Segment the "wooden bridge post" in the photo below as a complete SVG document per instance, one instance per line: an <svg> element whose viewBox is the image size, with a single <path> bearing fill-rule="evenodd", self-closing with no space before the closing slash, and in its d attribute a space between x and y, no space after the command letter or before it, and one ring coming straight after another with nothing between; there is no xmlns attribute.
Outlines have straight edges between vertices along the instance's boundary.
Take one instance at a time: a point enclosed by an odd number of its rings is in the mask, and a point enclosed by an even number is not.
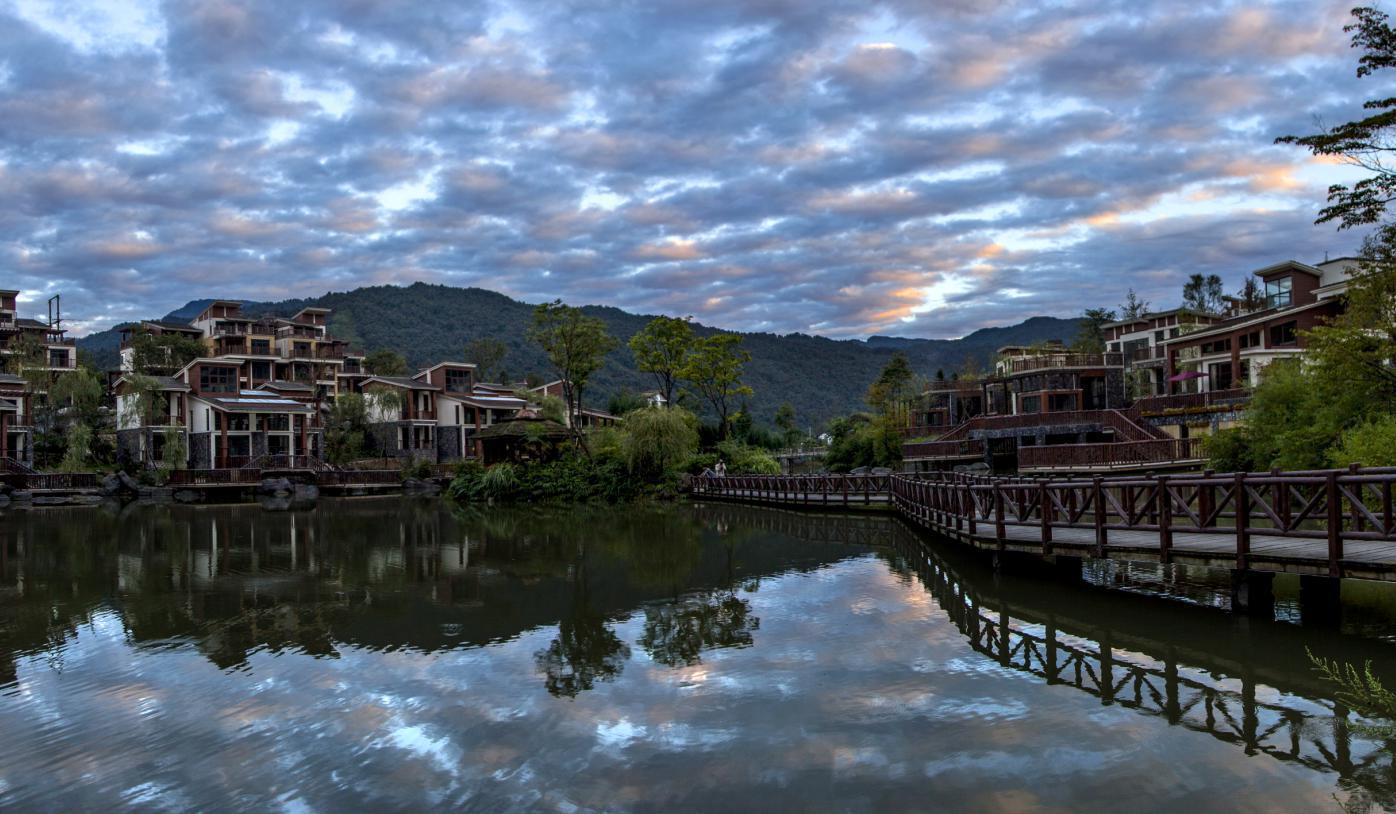
<svg viewBox="0 0 1396 814"><path fill-rule="evenodd" d="M995 532L996 540L1002 545L1006 538L1005 513L1002 486L998 481L993 481L992 488L995 522Z"/></svg>
<svg viewBox="0 0 1396 814"><path fill-rule="evenodd" d="M1168 483L1168 476L1158 476L1156 480L1156 501L1160 549L1160 563L1167 563L1171 562L1171 552L1173 540L1172 525L1172 499Z"/></svg>
<svg viewBox="0 0 1396 814"><path fill-rule="evenodd" d="M1242 472L1235 475L1234 492L1236 543L1236 569L1245 571L1248 567L1250 544L1250 524L1251 504L1246 481L1246 474Z"/></svg>
<svg viewBox="0 0 1396 814"><path fill-rule="evenodd" d="M1044 479L1039 481L1038 488L1039 515L1041 534L1042 552L1044 556L1051 554L1052 530L1051 524L1052 518L1052 513L1049 509L1050 505L1049 488L1049 481Z"/></svg>
<svg viewBox="0 0 1396 814"><path fill-rule="evenodd" d="M1108 534L1106 526L1105 496L1103 478L1097 475L1093 480L1093 496L1095 543L1095 557L1104 559L1108 541Z"/></svg>
<svg viewBox="0 0 1396 814"><path fill-rule="evenodd" d="M1342 534L1343 517L1340 492L1338 486L1338 472L1332 471L1328 473L1326 485L1328 557L1329 575L1333 577L1341 576L1341 561L1344 556Z"/></svg>
<svg viewBox="0 0 1396 814"><path fill-rule="evenodd" d="M973 483L967 480L962 486L963 503L967 517L967 529L970 537L976 536L977 532L977 505L974 498Z"/></svg>

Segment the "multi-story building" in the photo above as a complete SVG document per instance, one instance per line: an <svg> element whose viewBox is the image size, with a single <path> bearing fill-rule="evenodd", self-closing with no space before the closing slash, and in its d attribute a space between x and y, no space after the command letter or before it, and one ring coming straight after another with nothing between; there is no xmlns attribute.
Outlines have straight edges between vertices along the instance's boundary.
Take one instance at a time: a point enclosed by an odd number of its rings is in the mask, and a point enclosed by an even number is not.
<svg viewBox="0 0 1396 814"><path fill-rule="evenodd" d="M25 378L12 374L0 372L0 472L4 468L3 463L7 458L29 467L33 462L32 439L32 429L28 406L32 397L28 390L28 383Z"/></svg>
<svg viewBox="0 0 1396 814"><path fill-rule="evenodd" d="M1109 323L1103 326L1108 352L1120 353L1125 372L1126 395L1131 399L1167 393L1166 343L1224 320L1223 316L1185 308L1177 308L1166 311L1153 312Z"/></svg>
<svg viewBox="0 0 1396 814"><path fill-rule="evenodd" d="M570 404L568 419L572 426L584 429L612 426L619 422L619 418L605 411L587 408L579 403ZM564 384L563 380L555 380L534 388L530 388L529 392L566 400Z"/></svg>
<svg viewBox="0 0 1396 814"><path fill-rule="evenodd" d="M1166 342L1166 378L1169 394L1220 392L1252 387L1259 382L1260 371L1274 360L1301 356L1305 346L1304 333L1340 314L1345 305L1342 296L1359 261L1353 258L1339 258L1311 266L1291 259L1253 272L1263 285L1265 297L1262 309L1233 316Z"/></svg>

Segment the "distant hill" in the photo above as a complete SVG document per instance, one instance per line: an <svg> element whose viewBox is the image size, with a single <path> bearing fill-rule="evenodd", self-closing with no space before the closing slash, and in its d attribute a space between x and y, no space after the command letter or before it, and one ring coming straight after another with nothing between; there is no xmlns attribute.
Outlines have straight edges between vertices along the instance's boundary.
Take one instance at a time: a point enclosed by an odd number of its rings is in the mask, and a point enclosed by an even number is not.
<svg viewBox="0 0 1396 814"><path fill-rule="evenodd" d="M753 355L746 380L756 393L749 401L754 419L767 425L781 402L790 401L802 425L818 429L830 418L864 408L862 399L868 385L895 351L905 352L917 372L930 378L940 369L947 375L964 368L967 358L986 365L998 347L1056 339L1069 340L1076 332L1077 320L1037 316L1015 326L982 329L960 339L944 340L876 336L865 340L837 340L800 334L745 333L744 347ZM505 363L510 376L518 379L533 371L547 376L548 366L545 356L525 338L533 307L493 291L416 283L406 287L386 286L370 287L308 299L245 304L247 313L289 316L304 306L333 308L330 331L366 350L388 348L403 354L414 365L461 359L464 345L473 338L492 335L510 348ZM635 370L632 356L623 343L653 318L609 307L587 306L584 311L603 320L622 343L590 384L588 401L603 408L610 395L623 389L653 389L652 378ZM119 337L114 329L79 339L79 348L89 353L101 368L115 368L118 363ZM187 320L197 315L211 300L195 300L160 319ZM696 325L698 333L715 333L716 329Z"/></svg>

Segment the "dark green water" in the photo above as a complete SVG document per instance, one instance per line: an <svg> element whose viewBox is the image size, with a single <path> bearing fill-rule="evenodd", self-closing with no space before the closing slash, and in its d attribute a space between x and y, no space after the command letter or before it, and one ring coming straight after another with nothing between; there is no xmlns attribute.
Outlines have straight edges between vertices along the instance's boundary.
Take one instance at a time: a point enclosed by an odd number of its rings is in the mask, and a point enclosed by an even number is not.
<svg viewBox="0 0 1396 814"><path fill-rule="evenodd" d="M892 518L813 515L735 506L683 506L667 509L534 509L455 514L438 501L324 500L314 512L266 512L256 506L30 510L0 514L0 810L347 811L477 810L982 811L1335 811L1396 805L1392 756L1350 730L1351 718L1306 666L1305 646L1396 676L1392 590L1348 585L1340 628L1299 625L1295 586L1278 582L1277 622L1228 615L1225 581L1214 574L1088 565L1084 576L989 564L950 545L930 544Z"/></svg>

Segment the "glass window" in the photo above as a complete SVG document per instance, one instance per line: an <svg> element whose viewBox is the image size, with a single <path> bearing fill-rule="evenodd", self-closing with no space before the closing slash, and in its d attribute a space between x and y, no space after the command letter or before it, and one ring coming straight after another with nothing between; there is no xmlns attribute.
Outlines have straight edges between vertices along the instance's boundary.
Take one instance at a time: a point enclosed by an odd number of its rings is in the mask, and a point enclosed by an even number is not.
<svg viewBox="0 0 1396 814"><path fill-rule="evenodd" d="M1265 281L1265 293L1267 306L1272 308L1290 306L1292 299L1292 278L1285 277Z"/></svg>
<svg viewBox="0 0 1396 814"><path fill-rule="evenodd" d="M1270 346L1276 346L1290 345L1297 342L1297 321L1290 321L1272 327L1270 330Z"/></svg>
<svg viewBox="0 0 1396 814"><path fill-rule="evenodd" d="M200 392L219 393L231 393L236 391L236 372L234 368L228 367L220 367L200 366Z"/></svg>
<svg viewBox="0 0 1396 814"><path fill-rule="evenodd" d="M447 369L445 379L446 389L448 392L463 393L470 393L470 372L466 370Z"/></svg>
<svg viewBox="0 0 1396 814"><path fill-rule="evenodd" d="M270 355L272 354L270 341L265 339L253 339L251 343L251 353L255 355Z"/></svg>

